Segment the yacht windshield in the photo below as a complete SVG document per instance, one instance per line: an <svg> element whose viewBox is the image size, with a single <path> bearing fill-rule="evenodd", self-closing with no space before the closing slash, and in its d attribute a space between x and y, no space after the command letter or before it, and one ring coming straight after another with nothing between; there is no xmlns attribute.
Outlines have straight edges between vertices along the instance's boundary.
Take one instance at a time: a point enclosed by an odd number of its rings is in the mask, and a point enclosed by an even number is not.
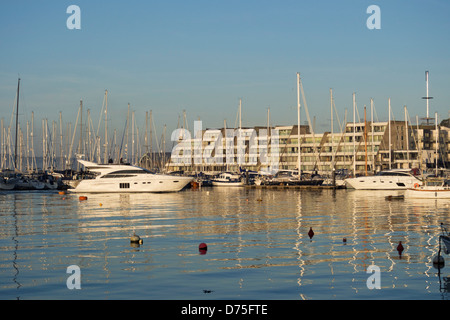
<svg viewBox="0 0 450 320"><path fill-rule="evenodd" d="M144 174L144 175L148 174L152 174L153 173L149 171L144 169L140 169L132 168L134 169L120 170L112 172L111 172L101 177L104 178L118 178L131 177Z"/></svg>

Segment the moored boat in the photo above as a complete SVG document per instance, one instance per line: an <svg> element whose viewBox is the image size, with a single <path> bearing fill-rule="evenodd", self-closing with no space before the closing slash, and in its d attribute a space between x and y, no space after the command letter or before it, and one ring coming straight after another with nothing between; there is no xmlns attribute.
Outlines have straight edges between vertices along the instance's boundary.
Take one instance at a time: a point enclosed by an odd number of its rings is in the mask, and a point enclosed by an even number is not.
<svg viewBox="0 0 450 320"><path fill-rule="evenodd" d="M15 187L15 181L12 179L7 179L4 178L0 179L0 190L13 190Z"/></svg>
<svg viewBox="0 0 450 320"><path fill-rule="evenodd" d="M410 173L410 170L395 169L391 170L381 171L378 174L369 176L362 176L351 178L344 179L348 188L363 190L405 190L412 187L422 185L422 181Z"/></svg>
<svg viewBox="0 0 450 320"><path fill-rule="evenodd" d="M269 180L271 185L305 185L318 186L325 182L323 178L317 175L309 175L307 178L303 173L300 178L298 175L298 170L280 170Z"/></svg>
<svg viewBox="0 0 450 320"><path fill-rule="evenodd" d="M416 186L412 188L408 188L405 193L405 197L410 198L435 199L450 199L450 181L445 179L437 178L430 178L425 180L424 184L420 186L416 185Z"/></svg>
<svg viewBox="0 0 450 320"><path fill-rule="evenodd" d="M140 192L150 192L154 193L161 192L178 192L191 182L194 178L190 177L179 176L164 174L157 174L139 167L127 164L99 164L83 160L78 160L87 170L96 176L91 179L84 179L79 181L73 189L68 189L68 191L77 193L81 192L90 193L106 193L115 192L119 193Z"/></svg>
<svg viewBox="0 0 450 320"><path fill-rule="evenodd" d="M211 180L213 186L226 187L240 187L245 185L244 181L241 177L240 175L231 173L229 172L223 172L216 177Z"/></svg>

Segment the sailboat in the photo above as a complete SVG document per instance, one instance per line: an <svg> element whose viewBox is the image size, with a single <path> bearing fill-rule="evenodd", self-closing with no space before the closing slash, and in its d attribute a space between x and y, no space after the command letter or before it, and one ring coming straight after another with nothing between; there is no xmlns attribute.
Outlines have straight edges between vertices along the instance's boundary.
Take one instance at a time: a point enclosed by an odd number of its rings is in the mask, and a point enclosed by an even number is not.
<svg viewBox="0 0 450 320"><path fill-rule="evenodd" d="M15 139L15 143L14 164L14 170L16 173L18 169L17 152L18 142L17 144L18 136L18 116L19 102L20 82L20 78L18 79L17 94L16 108ZM14 177L1 177L0 180L0 190L11 190L15 189L17 181L18 180Z"/></svg>
<svg viewBox="0 0 450 320"><path fill-rule="evenodd" d="M422 181L412 174L412 169L391 169L391 122L390 118L391 112L390 97L389 99L389 118L388 122L389 134L389 169L378 172L376 175L368 175L344 179L347 187L360 190L404 190L420 186L422 185ZM355 164L356 162L356 147L354 147L354 173L356 170Z"/></svg>
<svg viewBox="0 0 450 320"><path fill-rule="evenodd" d="M301 169L302 165L301 160L301 127L300 122L301 114L300 91L303 95L303 102L304 102L309 124L311 129L311 125L307 106L299 72L297 72L297 138L297 170L287 170L279 171L271 182L273 184L277 184L278 181L283 182L287 179L287 183L293 185L321 185L325 179L318 178L317 176L311 175L310 178L305 178L303 174Z"/></svg>

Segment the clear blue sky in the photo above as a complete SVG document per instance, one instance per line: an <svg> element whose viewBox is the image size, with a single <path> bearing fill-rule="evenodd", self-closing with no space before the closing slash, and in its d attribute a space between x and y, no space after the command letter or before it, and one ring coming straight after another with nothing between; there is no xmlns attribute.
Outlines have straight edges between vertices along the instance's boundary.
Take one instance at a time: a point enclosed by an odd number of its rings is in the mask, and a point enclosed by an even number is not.
<svg viewBox="0 0 450 320"><path fill-rule="evenodd" d="M82 0L60 1L20 1L3 1L0 6L0 117L9 123L16 93L17 77L21 77L21 121L23 128L34 110L36 127L39 131L42 118L58 121L60 110L64 121L75 123L80 99L91 112L93 123L97 126L105 90L108 89L108 107L111 126L122 132L128 103L135 112L139 127L144 128L145 111L152 110L158 134L162 134L162 125L167 124L168 135L176 127L184 109L191 129L194 120L201 118L205 127L221 127L225 118L230 127L234 127L239 99L243 99L243 126L266 125L267 110L270 106L271 125L296 124L296 72L300 72L311 117L315 116L318 133L329 130L330 112L329 89L333 88L337 110L342 120L348 108L348 119L352 120L352 93L355 92L359 113L374 98L378 120L387 120L387 105L390 96L395 119L403 120L403 105L407 106L411 118L425 116L425 70L430 70L430 113L438 112L440 119L447 118L450 108L450 1L374 1L283 1L248 0L204 1L86 1ZM366 26L367 6L377 4L381 10L381 30L369 30ZM73 3L81 8L81 30L68 30L66 8ZM303 108L302 120L306 120Z"/></svg>

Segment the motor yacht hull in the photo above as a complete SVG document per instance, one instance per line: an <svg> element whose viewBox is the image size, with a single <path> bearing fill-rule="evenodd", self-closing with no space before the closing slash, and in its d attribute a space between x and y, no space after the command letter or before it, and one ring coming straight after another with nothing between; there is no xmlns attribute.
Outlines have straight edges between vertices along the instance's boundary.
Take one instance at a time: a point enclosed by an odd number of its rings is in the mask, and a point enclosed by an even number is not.
<svg viewBox="0 0 450 320"><path fill-rule="evenodd" d="M437 189L410 189L406 190L405 195L405 197L409 198L428 199L450 199L450 189L441 189L435 188Z"/></svg>
<svg viewBox="0 0 450 320"><path fill-rule="evenodd" d="M191 177L187 177L152 173L147 170L135 166L124 164L110 164L104 165L82 160L78 160L89 171L98 175L92 179L84 179L75 184L73 189L68 189L69 192L80 193L138 193L153 192L151 193L176 192L181 190L194 179Z"/></svg>
<svg viewBox="0 0 450 320"><path fill-rule="evenodd" d="M212 184L213 186L220 187L241 187L245 185L243 181L236 182L220 181L214 181L213 179Z"/></svg>
<svg viewBox="0 0 450 320"><path fill-rule="evenodd" d="M124 193L133 192L137 193L142 192L150 192L154 193L159 192L177 192L181 190L193 180L189 177L183 177L164 175L155 175L151 178L140 177L132 180L125 178L110 179L115 181L104 181L109 179L91 179L81 180L74 189L69 189L68 192L81 193Z"/></svg>
<svg viewBox="0 0 450 320"><path fill-rule="evenodd" d="M422 184L422 182L418 179L413 176L387 176L365 176L345 179L345 182L348 188L351 188L359 190L405 190Z"/></svg>

